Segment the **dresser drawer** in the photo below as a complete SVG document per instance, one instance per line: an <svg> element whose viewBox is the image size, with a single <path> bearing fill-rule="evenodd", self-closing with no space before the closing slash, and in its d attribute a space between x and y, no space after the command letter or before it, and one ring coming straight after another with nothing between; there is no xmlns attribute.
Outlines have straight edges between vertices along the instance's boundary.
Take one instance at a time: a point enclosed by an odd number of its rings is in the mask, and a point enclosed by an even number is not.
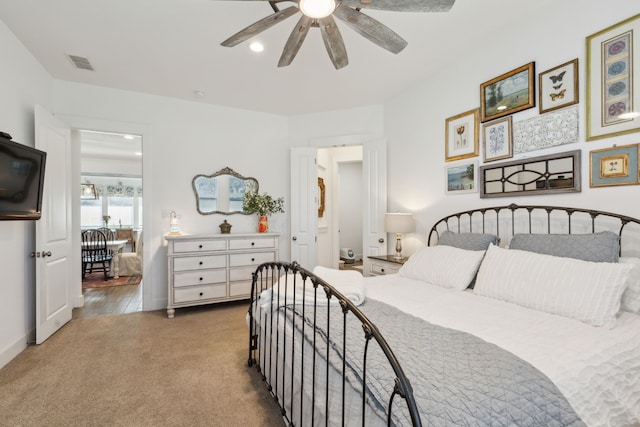
<svg viewBox="0 0 640 427"><path fill-rule="evenodd" d="M174 271L180 271L193 270L217 268L222 268L226 267L226 255L202 255L204 256L176 257L173 260Z"/></svg>
<svg viewBox="0 0 640 427"><path fill-rule="evenodd" d="M252 281L245 281L243 282L234 282L230 283L230 296L245 296L249 297L251 293Z"/></svg>
<svg viewBox="0 0 640 427"><path fill-rule="evenodd" d="M252 267L233 268L229 270L229 282L238 281L252 281L252 274L255 270L255 267L251 266Z"/></svg>
<svg viewBox="0 0 640 427"><path fill-rule="evenodd" d="M229 267L242 266L257 266L261 263L271 261L275 261L275 252L258 252L254 253L232 254L229 257Z"/></svg>
<svg viewBox="0 0 640 427"><path fill-rule="evenodd" d="M202 286L195 286L183 288L178 288L174 289L174 303L178 304L202 300L206 300L216 298L221 298L226 297L226 283L217 284Z"/></svg>
<svg viewBox="0 0 640 427"><path fill-rule="evenodd" d="M275 248L275 237L269 237L267 238L249 238L233 239L229 241L229 249L232 250L253 249L270 248Z"/></svg>
<svg viewBox="0 0 640 427"><path fill-rule="evenodd" d="M196 271L178 272L174 274L173 287L183 287L197 285L201 285L219 283L226 283L226 269L218 269L216 270L208 270Z"/></svg>
<svg viewBox="0 0 640 427"><path fill-rule="evenodd" d="M227 242L226 240L202 240L178 241L173 242L173 249L175 253L192 252L221 251L227 250L226 246Z"/></svg>
<svg viewBox="0 0 640 427"><path fill-rule="evenodd" d="M398 273L400 266L396 267L388 264L383 264L371 263L370 266L370 272L375 275L380 275L393 274Z"/></svg>

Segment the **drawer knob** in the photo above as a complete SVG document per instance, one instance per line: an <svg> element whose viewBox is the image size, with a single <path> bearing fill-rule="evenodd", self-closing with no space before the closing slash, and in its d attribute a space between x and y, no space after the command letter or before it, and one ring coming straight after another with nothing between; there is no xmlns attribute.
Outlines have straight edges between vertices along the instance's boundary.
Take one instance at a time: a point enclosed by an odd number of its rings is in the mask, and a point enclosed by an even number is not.
<svg viewBox="0 0 640 427"><path fill-rule="evenodd" d="M203 279L203 277L200 277L199 280L202 281Z"/></svg>
<svg viewBox="0 0 640 427"><path fill-rule="evenodd" d="M381 272L383 272L384 274L385 270L384 268L383 268L381 268Z"/></svg>
<svg viewBox="0 0 640 427"><path fill-rule="evenodd" d="M199 249L202 249L203 247L203 246L201 243L199 246Z"/></svg>
<svg viewBox="0 0 640 427"><path fill-rule="evenodd" d="M254 262L255 260L255 258L251 258L251 261Z"/></svg>
<svg viewBox="0 0 640 427"><path fill-rule="evenodd" d="M200 291L199 296L203 296L203 292L201 292Z"/></svg>
<svg viewBox="0 0 640 427"><path fill-rule="evenodd" d="M255 244L255 242L251 242L251 246L254 246Z"/></svg>
<svg viewBox="0 0 640 427"><path fill-rule="evenodd" d="M203 262L201 261L200 260L199 265L203 265Z"/></svg>

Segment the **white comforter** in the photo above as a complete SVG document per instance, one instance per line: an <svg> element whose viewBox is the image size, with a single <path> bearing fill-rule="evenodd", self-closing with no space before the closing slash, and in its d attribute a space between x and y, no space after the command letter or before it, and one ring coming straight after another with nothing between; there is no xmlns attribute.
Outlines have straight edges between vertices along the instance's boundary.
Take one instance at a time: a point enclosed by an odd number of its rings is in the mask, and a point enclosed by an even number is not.
<svg viewBox="0 0 640 427"><path fill-rule="evenodd" d="M594 427L607 426L640 426L640 316L624 312L618 319L616 327L612 329L590 326L579 321L525 308L512 304L476 295L469 291L457 291L427 284L423 282L402 277L398 274L365 278L366 297L383 301L432 323L468 332L509 351L530 363L550 378L566 397L574 409L587 425Z"/></svg>

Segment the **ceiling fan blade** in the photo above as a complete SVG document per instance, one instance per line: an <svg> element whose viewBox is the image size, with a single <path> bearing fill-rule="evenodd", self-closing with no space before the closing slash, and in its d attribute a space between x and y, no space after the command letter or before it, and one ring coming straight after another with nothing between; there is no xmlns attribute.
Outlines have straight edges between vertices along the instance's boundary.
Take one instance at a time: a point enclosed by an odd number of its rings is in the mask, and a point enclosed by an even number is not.
<svg viewBox="0 0 640 427"><path fill-rule="evenodd" d="M334 11L333 15L345 22L349 26L361 35L385 49L396 54L403 50L407 44L405 40L389 28L378 21L354 9L340 4Z"/></svg>
<svg viewBox="0 0 640 427"><path fill-rule="evenodd" d="M309 29L312 25L313 19L303 14L293 30L284 48L277 67L289 66L297 54L308 33Z"/></svg>
<svg viewBox="0 0 640 427"><path fill-rule="evenodd" d="M413 12L448 12L456 1L454 0L375 0L343 0L342 4L355 8L363 8L390 11Z"/></svg>
<svg viewBox="0 0 640 427"><path fill-rule="evenodd" d="M333 64L336 69L342 68L348 64L348 59L345 45L340 32L333 17L330 15L324 18L319 18L318 21L325 47Z"/></svg>
<svg viewBox="0 0 640 427"><path fill-rule="evenodd" d="M271 27L298 12L300 10L295 6L291 6L287 8L266 17L260 20L240 31L221 43L222 46L228 47L232 47L250 38Z"/></svg>

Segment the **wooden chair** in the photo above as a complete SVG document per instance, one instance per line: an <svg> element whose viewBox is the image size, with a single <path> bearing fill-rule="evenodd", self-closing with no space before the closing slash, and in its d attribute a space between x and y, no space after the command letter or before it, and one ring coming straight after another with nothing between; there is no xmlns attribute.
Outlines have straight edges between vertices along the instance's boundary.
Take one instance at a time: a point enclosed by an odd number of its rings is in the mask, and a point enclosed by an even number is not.
<svg viewBox="0 0 640 427"><path fill-rule="evenodd" d="M107 249L107 238L103 232L99 230L85 230L82 234L82 278L84 279L87 272L89 273L93 273L94 269L104 272L104 281L108 280L108 275L113 254Z"/></svg>

